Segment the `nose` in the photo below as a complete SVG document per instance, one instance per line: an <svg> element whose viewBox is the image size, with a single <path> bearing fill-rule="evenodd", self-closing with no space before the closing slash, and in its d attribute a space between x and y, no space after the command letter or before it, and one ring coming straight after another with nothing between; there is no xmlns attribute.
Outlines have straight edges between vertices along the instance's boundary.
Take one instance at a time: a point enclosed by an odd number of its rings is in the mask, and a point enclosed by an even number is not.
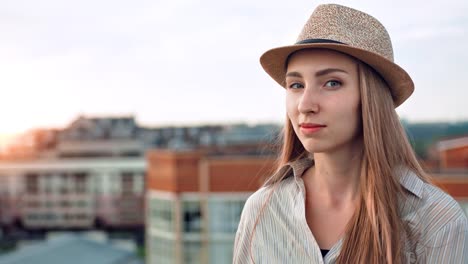
<svg viewBox="0 0 468 264"><path fill-rule="evenodd" d="M312 87L308 86L305 86L302 94L299 100L300 100L298 106L298 111L302 113L318 113L319 111L319 94L317 90Z"/></svg>

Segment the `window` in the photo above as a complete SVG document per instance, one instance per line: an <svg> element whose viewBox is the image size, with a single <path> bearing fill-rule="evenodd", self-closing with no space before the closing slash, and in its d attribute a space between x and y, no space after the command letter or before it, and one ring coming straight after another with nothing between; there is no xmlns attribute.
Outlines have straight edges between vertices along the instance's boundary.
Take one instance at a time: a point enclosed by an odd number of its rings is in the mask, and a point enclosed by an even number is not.
<svg viewBox="0 0 468 264"><path fill-rule="evenodd" d="M70 220L71 220L73 219L73 215L71 214L66 213L63 215L63 219L67 221Z"/></svg>
<svg viewBox="0 0 468 264"><path fill-rule="evenodd" d="M82 213L80 214L76 214L75 217L76 219L81 220L86 220L88 218L88 214Z"/></svg>
<svg viewBox="0 0 468 264"><path fill-rule="evenodd" d="M49 213L45 213L43 216L44 219L47 220L57 220L58 218L59 217L55 214L51 212L47 212Z"/></svg>
<svg viewBox="0 0 468 264"><path fill-rule="evenodd" d="M78 200L76 203L77 207L87 207L88 203L86 201L82 200Z"/></svg>
<svg viewBox="0 0 468 264"><path fill-rule="evenodd" d="M210 263L225 264L223 263L230 264L232 263L233 255L233 250L234 244L233 242L223 241L214 241L210 242L210 251L209 249L210 257Z"/></svg>
<svg viewBox="0 0 468 264"><path fill-rule="evenodd" d="M32 174L32 173L26 175L26 189L27 193L32 194L37 194L38 192L38 184L39 178L38 174Z"/></svg>
<svg viewBox="0 0 468 264"><path fill-rule="evenodd" d="M44 193L49 194L53 193L54 188L53 187L54 183L53 178L51 175L43 175L42 177L42 181L43 185L42 185L44 192Z"/></svg>
<svg viewBox="0 0 468 264"><path fill-rule="evenodd" d="M168 232L174 232L174 227L175 227L173 214L174 214L173 204L173 200L155 199L150 199L150 207L151 213L150 215L151 219L150 220L151 226L157 229Z"/></svg>
<svg viewBox="0 0 468 264"><path fill-rule="evenodd" d="M141 172L135 175L134 176L134 184L133 189L136 194L140 195L144 193L145 187L145 172Z"/></svg>
<svg viewBox="0 0 468 264"><path fill-rule="evenodd" d="M64 208L67 208L71 206L71 202L67 200L61 200L59 203L60 206Z"/></svg>
<svg viewBox="0 0 468 264"><path fill-rule="evenodd" d="M175 263L176 259L175 258L175 242L172 240L154 236L152 236L150 241L150 245L151 247L149 251L151 263L166 264L170 264Z"/></svg>
<svg viewBox="0 0 468 264"><path fill-rule="evenodd" d="M240 220L240 216L245 202L244 200L209 200L210 226L211 232L226 233L235 233L237 229Z"/></svg>
<svg viewBox="0 0 468 264"><path fill-rule="evenodd" d="M32 200L28 202L27 205L30 208L37 208L41 206L41 204L39 200Z"/></svg>
<svg viewBox="0 0 468 264"><path fill-rule="evenodd" d="M62 194L67 194L69 190L68 189L68 180L69 178L67 174L66 173L62 173L59 178L60 182L59 192Z"/></svg>
<svg viewBox="0 0 468 264"><path fill-rule="evenodd" d="M123 174L122 172L121 178L122 194L132 194L133 192L134 181L133 178L134 177L132 173L128 172L124 172Z"/></svg>
<svg viewBox="0 0 468 264"><path fill-rule="evenodd" d="M86 191L86 173L75 173L74 176L76 189L76 193L85 193Z"/></svg>
<svg viewBox="0 0 468 264"><path fill-rule="evenodd" d="M128 198L124 198L120 200L118 204L116 204L119 208L127 210L131 210L133 209L135 210L139 208L139 201L130 197Z"/></svg>
<svg viewBox="0 0 468 264"><path fill-rule="evenodd" d="M201 214L200 201L184 201L183 204L183 222L184 232L201 232L202 228L202 219Z"/></svg>
<svg viewBox="0 0 468 264"><path fill-rule="evenodd" d="M26 217L27 219L31 221L32 220L33 221L37 219L39 219L38 215L34 214L30 213L32 214L28 214Z"/></svg>
<svg viewBox="0 0 468 264"><path fill-rule="evenodd" d="M201 255L202 257L202 246L200 241L185 241L184 244L183 248L184 254L184 263L187 264L201 264L202 262Z"/></svg>

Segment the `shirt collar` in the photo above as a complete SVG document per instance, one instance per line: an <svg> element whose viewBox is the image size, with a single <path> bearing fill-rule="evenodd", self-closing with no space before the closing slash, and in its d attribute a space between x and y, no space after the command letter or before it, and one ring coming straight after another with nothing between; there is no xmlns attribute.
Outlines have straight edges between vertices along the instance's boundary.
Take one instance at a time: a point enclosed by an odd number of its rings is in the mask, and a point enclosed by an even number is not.
<svg viewBox="0 0 468 264"><path fill-rule="evenodd" d="M404 188L420 198L423 198L423 193L425 182L418 176L412 171L407 168L398 168L397 171L398 175L400 175L400 182Z"/></svg>
<svg viewBox="0 0 468 264"><path fill-rule="evenodd" d="M295 178L302 177L303 173L309 168L314 165L314 161L312 158L308 157L306 158L304 158L289 162L284 166L290 166L288 167L292 168L293 174Z"/></svg>
<svg viewBox="0 0 468 264"><path fill-rule="evenodd" d="M404 188L418 197L422 198L424 186L424 181L419 177L415 173L408 169L403 167L398 167L396 172L400 177L400 183ZM303 173L309 168L314 165L314 160L310 157L304 158L289 162L283 166L280 170L281 173L285 173L287 170L292 169L293 174L294 178L302 177Z"/></svg>

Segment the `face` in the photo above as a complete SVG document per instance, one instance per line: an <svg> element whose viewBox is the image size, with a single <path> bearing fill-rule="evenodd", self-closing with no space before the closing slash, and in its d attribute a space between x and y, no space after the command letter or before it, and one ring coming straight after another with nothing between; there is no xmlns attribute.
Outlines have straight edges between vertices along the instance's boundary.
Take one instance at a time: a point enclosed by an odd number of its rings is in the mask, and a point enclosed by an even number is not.
<svg viewBox="0 0 468 264"><path fill-rule="evenodd" d="M358 78L358 69L356 60L346 55L329 50L319 49L309 49L296 52L291 56L287 67L286 82L286 101L287 113L296 134L306 150L311 153L331 152L346 148L353 148L357 146L361 135L361 126L360 94Z"/></svg>

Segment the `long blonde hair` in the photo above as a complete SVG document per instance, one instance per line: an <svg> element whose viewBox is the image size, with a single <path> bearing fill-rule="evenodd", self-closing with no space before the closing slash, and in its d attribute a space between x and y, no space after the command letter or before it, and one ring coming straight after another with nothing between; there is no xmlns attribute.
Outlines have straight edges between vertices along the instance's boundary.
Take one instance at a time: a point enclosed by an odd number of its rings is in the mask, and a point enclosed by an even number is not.
<svg viewBox="0 0 468 264"><path fill-rule="evenodd" d="M371 67L358 61L358 73L361 98L362 131L363 143L363 158L361 162L360 187L360 196L358 205L354 214L348 223L344 240L336 263L404 263L403 245L405 236L411 238L407 227L401 218L398 205L398 197L405 197L405 193L395 173L396 169L403 166L414 172L425 182L429 182L429 179L419 164L394 108L391 92L384 80ZM282 167L287 163L307 156L308 154L296 135L288 117L283 132L283 141L281 153L278 159L278 168ZM266 186L274 185L282 180L286 175L275 174L267 181ZM271 188L273 192L276 188Z"/></svg>

